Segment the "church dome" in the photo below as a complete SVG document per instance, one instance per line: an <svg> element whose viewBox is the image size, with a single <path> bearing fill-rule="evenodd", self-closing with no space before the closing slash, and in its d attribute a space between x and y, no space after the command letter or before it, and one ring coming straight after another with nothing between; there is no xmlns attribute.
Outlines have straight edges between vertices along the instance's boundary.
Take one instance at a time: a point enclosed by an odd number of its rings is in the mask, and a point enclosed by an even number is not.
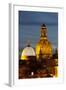
<svg viewBox="0 0 66 90"><path fill-rule="evenodd" d="M23 49L21 56L21 60L27 60L28 58L28 56L35 56L35 52L33 48L29 45Z"/></svg>
<svg viewBox="0 0 66 90"><path fill-rule="evenodd" d="M52 55L52 45L51 44L48 40L47 35L47 28L45 24L44 23L41 27L40 39L38 43L36 45L36 55L39 60L40 56L42 58L50 58Z"/></svg>
<svg viewBox="0 0 66 90"><path fill-rule="evenodd" d="M48 58L52 56L52 46L50 42L49 41L45 41L43 44L41 41L39 41L36 46L36 55L38 59L41 55L42 58Z"/></svg>

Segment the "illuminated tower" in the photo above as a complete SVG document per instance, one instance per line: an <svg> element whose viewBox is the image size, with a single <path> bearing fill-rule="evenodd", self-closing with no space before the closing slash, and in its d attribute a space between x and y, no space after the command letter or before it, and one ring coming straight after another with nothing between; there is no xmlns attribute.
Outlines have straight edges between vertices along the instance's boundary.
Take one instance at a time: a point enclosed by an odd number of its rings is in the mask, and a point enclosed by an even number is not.
<svg viewBox="0 0 66 90"><path fill-rule="evenodd" d="M36 55L37 59L39 59L41 55L41 58L45 59L53 57L52 56L52 46L50 42L48 41L47 34L47 28L45 24L44 23L41 27L40 34L40 39L36 46Z"/></svg>

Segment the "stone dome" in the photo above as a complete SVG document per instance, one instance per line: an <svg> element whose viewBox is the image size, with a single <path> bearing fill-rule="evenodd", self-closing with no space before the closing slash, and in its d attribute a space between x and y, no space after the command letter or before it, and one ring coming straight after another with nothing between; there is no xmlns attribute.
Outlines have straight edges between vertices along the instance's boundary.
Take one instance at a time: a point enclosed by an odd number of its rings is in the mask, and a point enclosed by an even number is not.
<svg viewBox="0 0 66 90"><path fill-rule="evenodd" d="M38 43L36 45L36 55L39 60L40 56L42 58L48 58L52 57L52 45L49 41L47 37L47 28L45 24L44 23L41 27L40 34L40 39Z"/></svg>
<svg viewBox="0 0 66 90"><path fill-rule="evenodd" d="M50 42L48 41L43 41L45 42L39 41L36 46L36 55L39 59L40 56L44 58L51 57L52 55L52 46Z"/></svg>
<svg viewBox="0 0 66 90"><path fill-rule="evenodd" d="M27 60L27 57L30 56L35 56L35 52L33 48L32 47L28 45L28 46L23 49L21 56L21 60Z"/></svg>

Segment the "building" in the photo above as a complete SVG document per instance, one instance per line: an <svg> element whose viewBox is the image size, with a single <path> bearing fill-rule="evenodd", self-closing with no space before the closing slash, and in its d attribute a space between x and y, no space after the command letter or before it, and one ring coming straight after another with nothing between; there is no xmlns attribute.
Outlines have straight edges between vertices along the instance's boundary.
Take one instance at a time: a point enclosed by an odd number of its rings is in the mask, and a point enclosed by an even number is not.
<svg viewBox="0 0 66 90"><path fill-rule="evenodd" d="M47 28L45 24L44 23L41 27L40 34L40 39L36 44L35 49L31 47L30 43L28 43L26 47L23 49L19 62L19 77L20 79L25 78L36 78L41 77L39 78L48 77L58 77L58 52L56 49L54 56L52 50L53 50L51 42L49 42L47 35Z"/></svg>
<svg viewBox="0 0 66 90"><path fill-rule="evenodd" d="M21 79L26 78L30 78L34 77L34 73L36 69L35 66L36 68L36 57L35 50L31 47L32 46L28 43L26 47L23 49L19 62L19 79L23 78Z"/></svg>
<svg viewBox="0 0 66 90"><path fill-rule="evenodd" d="M48 41L47 32L47 28L45 24L44 24L41 26L40 39L36 45L36 56L38 60L40 57L41 55L41 57L46 59L47 58L51 58L52 56L52 44Z"/></svg>

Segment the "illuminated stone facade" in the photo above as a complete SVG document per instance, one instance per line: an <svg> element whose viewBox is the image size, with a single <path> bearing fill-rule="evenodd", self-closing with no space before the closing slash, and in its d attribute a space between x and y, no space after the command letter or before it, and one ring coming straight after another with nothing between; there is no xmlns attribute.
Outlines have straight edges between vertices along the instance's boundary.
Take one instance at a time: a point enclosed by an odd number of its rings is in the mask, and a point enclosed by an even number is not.
<svg viewBox="0 0 66 90"><path fill-rule="evenodd" d="M57 49L53 55L52 49L53 51L52 44L48 41L47 32L47 28L45 24L44 23L41 27L40 39L36 44L35 49L30 46L30 44L27 45L23 50L20 57L19 64L19 79L28 78L36 78L51 77L58 77L58 51Z"/></svg>
<svg viewBox="0 0 66 90"><path fill-rule="evenodd" d="M37 59L39 59L41 55L42 58L51 58L52 56L52 46L50 42L48 41L47 34L47 27L45 25L44 23L41 27L40 39L36 46L36 53Z"/></svg>

